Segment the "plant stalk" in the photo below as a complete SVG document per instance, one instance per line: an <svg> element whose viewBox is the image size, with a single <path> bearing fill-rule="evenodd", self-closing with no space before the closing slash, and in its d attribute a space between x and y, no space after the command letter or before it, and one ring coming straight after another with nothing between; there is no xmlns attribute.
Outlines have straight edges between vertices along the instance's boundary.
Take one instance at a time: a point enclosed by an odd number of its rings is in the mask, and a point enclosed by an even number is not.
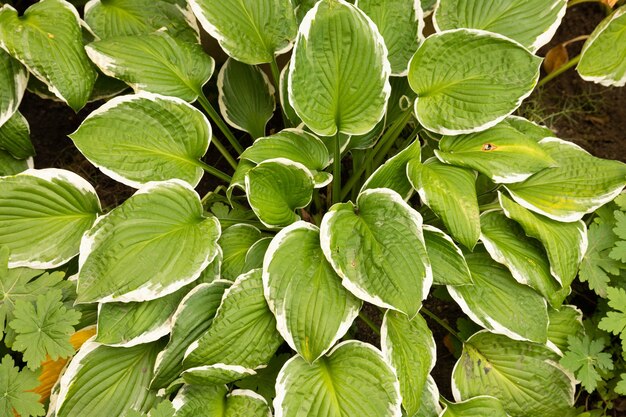
<svg viewBox="0 0 626 417"><path fill-rule="evenodd" d="M218 127L225 136L231 145L239 155L243 152L243 147L239 143L233 134L225 123L220 116L216 110L210 103L202 91L201 90L198 99L199 102L211 119ZM230 159L225 155L224 155L226 159ZM236 168L236 162L233 167Z"/></svg>
<svg viewBox="0 0 626 417"><path fill-rule="evenodd" d="M551 73L546 75L543 79L541 79L537 85L537 87L541 87L550 81L576 65L580 60L581 56L580 54L575 57L571 59L565 64L556 70Z"/></svg>
<svg viewBox="0 0 626 417"><path fill-rule="evenodd" d="M202 161L198 161L198 166L200 167L206 172L212 175L229 183L231 182L232 177L228 175L220 170L209 165Z"/></svg>
<svg viewBox="0 0 626 417"><path fill-rule="evenodd" d="M340 140L339 136L341 132L337 131L334 137L334 154L333 171L332 200L333 204L340 202L344 197L341 193L341 157Z"/></svg>
<svg viewBox="0 0 626 417"><path fill-rule="evenodd" d="M286 115L284 109L284 105L280 99L280 72L275 55L273 59L270 63L271 72L272 74L275 87L275 100L280 106L282 119L285 128L289 128L292 127L289 120Z"/></svg>
<svg viewBox="0 0 626 417"><path fill-rule="evenodd" d="M380 328L367 316L361 311L360 311L358 315L361 320L377 335L380 336Z"/></svg>
<svg viewBox="0 0 626 417"><path fill-rule="evenodd" d="M421 310L419 310L432 319L436 322L453 336L458 340L463 343L467 341L463 338L453 329L444 321L436 315L423 306L422 306Z"/></svg>

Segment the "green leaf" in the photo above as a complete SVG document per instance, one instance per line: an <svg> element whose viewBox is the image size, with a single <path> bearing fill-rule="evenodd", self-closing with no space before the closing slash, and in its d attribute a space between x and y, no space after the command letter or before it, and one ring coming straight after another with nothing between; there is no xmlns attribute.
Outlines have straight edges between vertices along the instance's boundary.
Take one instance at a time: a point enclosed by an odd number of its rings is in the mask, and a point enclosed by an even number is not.
<svg viewBox="0 0 626 417"><path fill-rule="evenodd" d="M517 282L531 287L548 300L554 308L559 308L570 291L569 287L562 288L559 282L554 279L551 274L549 261L543 248L539 242L526 236L521 226L514 221L509 219L501 210L484 212L481 216L481 240L493 259L507 267Z"/></svg>
<svg viewBox="0 0 626 417"><path fill-rule="evenodd" d="M608 304L614 311L607 312L606 316L602 318L597 327L608 332L609 332L615 335L619 335L622 342L622 350L626 351L626 291L622 288L617 288L609 287L607 291L607 296L609 300Z"/></svg>
<svg viewBox="0 0 626 417"><path fill-rule="evenodd" d="M360 193L367 189L384 188L390 189L401 195L405 200L409 199L413 191L413 188L407 176L407 165L412 160L419 161L421 156L420 140L416 139L413 143L393 157L388 160L375 171L366 181L361 188Z"/></svg>
<svg viewBox="0 0 626 417"><path fill-rule="evenodd" d="M381 328L381 349L384 357L394 368L398 376L403 407L410 416L417 414L423 402L423 393L427 388L427 380L430 372L434 367L436 359L436 346L432 333L428 327L426 322L419 314L410 320L404 315L389 309L384 316Z"/></svg>
<svg viewBox="0 0 626 417"><path fill-rule="evenodd" d="M4 326L6 321L6 325L13 320L15 304L19 299L28 302L35 301L38 295L45 294L62 280L64 276L63 272L43 273L41 271L24 268L16 268L8 269L9 251L6 246L0 246L0 292L3 296L0 300L0 334L5 331L8 333L12 330ZM5 345L8 342L9 337L4 338ZM38 276L40 278L33 279Z"/></svg>
<svg viewBox="0 0 626 417"><path fill-rule="evenodd" d="M178 393L173 402L176 413L176 417L195 417L199 416L208 417L271 417L269 406L265 399L253 391L247 390L234 390L229 393L226 385L203 386L189 385L185 385Z"/></svg>
<svg viewBox="0 0 626 417"><path fill-rule="evenodd" d="M454 397L456 401L466 400L479 395L488 395L499 399L508 414L513 417L535 416L550 417L562 417L568 414L574 404L575 383L558 363L558 356L544 345L528 342L512 340L502 335L497 335L482 331L471 337L464 345L462 354L453 370L452 381Z"/></svg>
<svg viewBox="0 0 626 417"><path fill-rule="evenodd" d="M548 311L549 316L548 339L548 346L561 355L567 350L568 344L568 336L578 337L584 335L584 329L582 324L583 314L576 306L568 305L563 305L557 310L549 308Z"/></svg>
<svg viewBox="0 0 626 417"><path fill-rule="evenodd" d="M626 373L622 373L620 381L617 384L614 389L615 392L622 395L626 395Z"/></svg>
<svg viewBox="0 0 626 417"><path fill-rule="evenodd" d="M155 396L148 388L156 355L162 347L161 343L142 344L137 346L125 348L104 346L93 342L87 342L81 348L68 366L60 381L60 389L55 406L56 417L103 416L120 416L132 409L138 410L150 408Z"/></svg>
<svg viewBox="0 0 626 417"><path fill-rule="evenodd" d="M358 196L356 208L352 203L335 204L324 216L321 223L321 246L326 257L342 280L342 284L352 293L361 299L381 307L397 310L412 318L416 315L432 284L432 272L426 249L422 232L422 217L413 209L396 193L387 189L365 190Z"/></svg>
<svg viewBox="0 0 626 417"><path fill-rule="evenodd" d="M291 347L302 356L305 361L312 363L327 352L348 330L359 312L362 302L341 286L341 279L326 259L320 246L320 232L316 226L301 221L295 223L280 231L273 239L265 256L263 268L263 282L265 295L269 306L276 317L278 331Z"/></svg>
<svg viewBox="0 0 626 417"><path fill-rule="evenodd" d="M514 200L525 207L533 211L562 222L574 222L582 218L584 214L589 213L612 200L619 194L626 184L626 164L618 161L596 158L575 144L554 138L546 138L539 143L557 163L557 167L545 169L535 174L523 182L506 186Z"/></svg>
<svg viewBox="0 0 626 417"><path fill-rule="evenodd" d="M217 254L217 243L220 233L219 221L215 218L204 218L199 195L187 184L176 179L165 182L150 183L142 188L126 201L97 222L95 226L83 237L79 262L80 267L78 279L77 303L121 301L119 302L146 301L165 296L196 280Z"/></svg>
<svg viewBox="0 0 626 417"><path fill-rule="evenodd" d="M580 61L576 69L582 78L606 86L614 86L618 87L626 85L626 63L620 57L621 50L616 51L616 44L622 46L626 41L626 6L622 6L600 23L593 32L584 44Z"/></svg>
<svg viewBox="0 0 626 417"><path fill-rule="evenodd" d="M28 170L15 176L4 177L0 178L0 246L5 245L10 249L9 265L11 268L23 266L40 269L54 268L64 264L79 253L80 240L84 232L91 227L100 211L100 204L94 188L80 176L69 171L54 169Z"/></svg>
<svg viewBox="0 0 626 417"><path fill-rule="evenodd" d="M166 347L157 357L154 372L154 377L151 383L151 389L166 388L183 370L182 363L186 349L206 331L211 325L226 289L230 287L230 281L217 280L209 284L200 284L193 289L184 297L173 316L170 338Z"/></svg>
<svg viewBox="0 0 626 417"><path fill-rule="evenodd" d="M204 172L200 160L207 150L212 133L209 122L201 112L182 100L148 93L140 93L135 95L121 96L111 100L89 115L83 122L76 132L69 135L82 154L109 177L135 188L139 188L150 181L161 181L177 178L184 180L195 187L199 182Z"/></svg>
<svg viewBox="0 0 626 417"><path fill-rule="evenodd" d="M30 139L30 130L28 122L24 116L17 110L6 122L0 126L0 149L3 149L7 151L14 157L18 159L24 159L35 155L35 150Z"/></svg>
<svg viewBox="0 0 626 417"><path fill-rule="evenodd" d="M432 268L434 283L438 285L469 285L473 283L470 271L461 250L450 237L440 230L430 225L424 225L423 230L425 242Z"/></svg>
<svg viewBox="0 0 626 417"><path fill-rule="evenodd" d="M191 43L198 43L200 39L197 24L189 11L182 7L169 1L153 0L90 0L85 6L85 21L98 38L103 39L126 36L143 35L152 33L163 28L172 36Z"/></svg>
<svg viewBox="0 0 626 417"><path fill-rule="evenodd" d="M217 81L219 96L219 107L223 118L228 124L237 129L248 132L254 139L265 136L266 125L272 117L276 106L274 95L275 89L264 72L258 67L239 62L231 58L227 60L220 70Z"/></svg>
<svg viewBox="0 0 626 417"><path fill-rule="evenodd" d="M146 91L176 97L189 102L194 102L202 92L202 88L211 77L215 66L213 59L204 53L202 47L198 44L185 42L172 37L166 32L158 32L150 34L120 37L94 42L86 46L86 50L90 58L100 69L106 75L117 78L126 82L137 92Z"/></svg>
<svg viewBox="0 0 626 417"><path fill-rule="evenodd" d="M261 238L261 233L256 227L246 224L236 224L224 230L218 242L223 252L223 261L221 271L221 276L226 280L233 281L241 274L249 271L244 271L244 267L247 253L251 246Z"/></svg>
<svg viewBox="0 0 626 417"><path fill-rule="evenodd" d="M298 215L294 213L295 209L306 207L311 201L314 188L314 179L312 173L302 164L282 158L268 159L248 171L245 176L245 184L248 201L252 209L262 223L268 227L279 227L286 226L300 219Z"/></svg>
<svg viewBox="0 0 626 417"><path fill-rule="evenodd" d="M273 62L275 55L281 54L290 50L297 31L297 24L291 0L190 0L189 4L202 26L212 37L216 39L227 54L237 60L250 65Z"/></svg>
<svg viewBox="0 0 626 417"><path fill-rule="evenodd" d="M411 0L357 0L356 5L369 16L378 28L388 49L388 56L393 76L406 76L409 61L417 49L418 45L418 40L423 38L422 33L424 26L423 14L419 1Z"/></svg>
<svg viewBox="0 0 626 417"><path fill-rule="evenodd" d="M393 370L385 361L380 351L368 344L351 340L337 345L330 353L313 364L309 364L299 356L295 356L284 365L278 376L276 384L277 395L274 403L276 415L284 417L339 417L343 416L388 417L401 415L401 400L398 383Z"/></svg>
<svg viewBox="0 0 626 417"><path fill-rule="evenodd" d="M483 417L488 415L494 417L508 417L508 416L501 402L495 397L481 395L458 403L452 403L446 402L446 408L440 417Z"/></svg>
<svg viewBox="0 0 626 417"><path fill-rule="evenodd" d="M409 65L409 83L418 96L415 102L415 113L421 125L434 132L447 135L454 135L477 132L496 125L515 110L532 91L538 81L541 59L533 55L521 45L499 35L480 30L468 29L457 29L436 34L427 38L420 46Z"/></svg>
<svg viewBox="0 0 626 417"><path fill-rule="evenodd" d="M291 59L283 68L281 71L279 81L279 98L281 107L283 112L287 118L287 120L291 126L296 126L301 125L302 121L293 108L293 107L289 101L289 85L288 78L289 68L291 63Z"/></svg>
<svg viewBox="0 0 626 417"><path fill-rule="evenodd" d="M517 283L506 268L495 262L486 253L478 253L465 256L474 281L474 285L464 286L448 287L450 294L472 320L483 327L495 333L502 334L517 340L528 340L544 344L547 340L548 316L546 302L543 298L529 287ZM518 318L525 317L524 321Z"/></svg>
<svg viewBox="0 0 626 417"><path fill-rule="evenodd" d="M181 375L186 384L195 385L200 385L209 386L229 383L255 374L254 370L237 365L228 365L220 363L214 363L216 364L193 367L183 371Z"/></svg>
<svg viewBox="0 0 626 417"><path fill-rule="evenodd" d="M620 275L620 269L626 269L622 263L609 257L617 239L612 230L613 224L610 224L597 217L594 222L588 226L588 245L583 257L580 265L579 278L582 282L588 282L590 288L597 294L602 297L606 297L608 287L610 282L610 278L608 274L616 275Z"/></svg>
<svg viewBox="0 0 626 417"><path fill-rule="evenodd" d="M0 365L0 413L4 416L14 416L16 413L22 417L35 416L42 416L46 414L43 406L39 401L40 395L31 391L40 384L35 373L25 369L21 371L15 366L13 358L8 354L4 356Z"/></svg>
<svg viewBox="0 0 626 417"><path fill-rule="evenodd" d="M74 326L80 321L81 313L73 309L67 310L61 301L62 295L60 290L55 290L37 296L36 303L19 299L15 304L14 319L8 324L16 331L16 337L12 347L16 351L22 352L29 368L33 370L38 369L48 356L53 360L70 356L74 354L74 349L69 339L74 330Z"/></svg>
<svg viewBox="0 0 626 417"><path fill-rule="evenodd" d="M385 43L376 26L361 10L343 0L325 0L318 3L308 12L301 25L294 49L289 74L289 101L298 115L314 133L324 136L332 136L338 132L357 135L370 132L383 117L391 89L389 82L390 69Z"/></svg>
<svg viewBox="0 0 626 417"><path fill-rule="evenodd" d="M245 261L243 271L247 272L253 269L262 268L264 256L272 240L272 237L264 237L259 240L252 245L248 250L245 257Z"/></svg>
<svg viewBox="0 0 626 417"><path fill-rule="evenodd" d="M0 45L15 58L24 64L31 73L46 84L51 92L77 112L87 103L96 79L96 73L84 50L78 12L70 3L62 0L43 0L29 7L23 16L18 16L17 10L6 4L0 10Z"/></svg>
<svg viewBox="0 0 626 417"><path fill-rule="evenodd" d="M626 264L626 209L622 207L622 211L615 211L614 215L615 221L615 227L612 231L619 237L620 241L616 242L614 247L611 251L609 255L610 258L622 262L622 264Z"/></svg>
<svg viewBox="0 0 626 417"><path fill-rule="evenodd" d="M441 217L446 227L454 238L470 249L474 247L480 235L480 226L479 211L475 186L476 178L475 172L467 169L444 164L433 158L431 158L422 164L418 159L410 161L407 168L407 175L413 186L418 192L423 203L429 206L437 215Z"/></svg>
<svg viewBox="0 0 626 417"><path fill-rule="evenodd" d="M98 314L96 342L112 346L128 347L157 340L169 333L171 325L171 318L183 296L190 290L186 286L179 290L164 297L144 302L117 303L105 303L99 305Z"/></svg>
<svg viewBox="0 0 626 417"><path fill-rule="evenodd" d="M556 163L545 150L541 148L533 137L521 132L509 123L509 117L497 125L482 132L455 136L444 136L439 143L439 150L435 150L435 154L442 162L463 167L474 169L488 177L496 183L511 183L523 181L540 170L556 165Z"/></svg>
<svg viewBox="0 0 626 417"><path fill-rule="evenodd" d="M5 176L9 176L18 174L25 171L29 169L29 165L32 166L32 159L26 160L20 160L16 159L10 154L7 151L0 149L0 177Z"/></svg>
<svg viewBox="0 0 626 417"><path fill-rule="evenodd" d="M582 221L571 223L562 223L534 213L519 205L503 194L499 192L499 202L507 217L519 223L527 236L538 240L543 244L550 262L551 273L559 282L563 288L568 288L576 276L581 261L588 245L586 226Z"/></svg>
<svg viewBox="0 0 626 417"><path fill-rule="evenodd" d="M285 129L275 134L267 137L263 137L256 140L251 147L247 148L241 155L241 159L245 159L258 164L267 160L277 158L283 158L300 163L310 170L316 180L320 178L320 174L327 174L323 170L331 164L331 158L324 142L314 135L299 129ZM316 188L328 185L323 182L316 182ZM326 181L330 181L331 177Z"/></svg>
<svg viewBox="0 0 626 417"><path fill-rule="evenodd" d="M271 403L276 396L275 385L278 374L280 370L288 359L290 358L290 354L282 353L274 356L265 368L259 369L257 370L255 375L250 376L234 383L239 388L247 389L258 393L265 398L268 403Z"/></svg>
<svg viewBox="0 0 626 417"><path fill-rule="evenodd" d="M595 391L598 382L603 381L599 372L605 372L613 369L613 361L610 353L603 352L607 343L603 338L597 339L590 339L588 334L581 338L573 336L568 336L568 350L560 360L560 364L570 371L575 373L576 377L581 383L583 388L589 393Z"/></svg>
<svg viewBox="0 0 626 417"><path fill-rule="evenodd" d="M195 342L187 350L184 361L184 369L221 363L228 365L238 365L249 369L253 369L267 364L283 341L276 329L276 321L268 307L263 293L262 274L259 268L239 277L231 287L225 292L222 302L210 328Z"/></svg>
<svg viewBox="0 0 626 417"><path fill-rule="evenodd" d="M24 93L28 79L28 72L18 61L13 58L4 50L0 49L0 127L4 125L13 115L17 110ZM0 39L0 45L2 45L1 37Z"/></svg>
<svg viewBox="0 0 626 417"><path fill-rule="evenodd" d="M469 0L441 0L433 16L433 23L437 31L464 28L480 29L503 35L522 44L532 52L536 52L540 47L548 43L553 37L565 14L567 6L567 0L528 0L522 1L488 0L477 4Z"/></svg>

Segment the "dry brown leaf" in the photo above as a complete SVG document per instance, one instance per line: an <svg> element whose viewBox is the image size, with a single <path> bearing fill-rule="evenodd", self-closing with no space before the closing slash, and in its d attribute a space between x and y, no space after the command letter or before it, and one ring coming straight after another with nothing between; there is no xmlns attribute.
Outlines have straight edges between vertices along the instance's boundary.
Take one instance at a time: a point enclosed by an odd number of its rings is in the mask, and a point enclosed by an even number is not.
<svg viewBox="0 0 626 417"><path fill-rule="evenodd" d="M555 71L561 67L569 61L569 56L566 48L564 44L560 44L550 49L547 53L543 64L545 71L549 74Z"/></svg>

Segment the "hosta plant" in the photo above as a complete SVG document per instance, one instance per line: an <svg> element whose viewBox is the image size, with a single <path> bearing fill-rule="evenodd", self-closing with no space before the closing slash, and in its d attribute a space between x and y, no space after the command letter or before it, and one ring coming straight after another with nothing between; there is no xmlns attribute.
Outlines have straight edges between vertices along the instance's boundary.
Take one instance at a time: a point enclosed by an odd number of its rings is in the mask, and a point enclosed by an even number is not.
<svg viewBox="0 0 626 417"><path fill-rule="evenodd" d="M3 416L270 416L295 417L574 416L577 379L590 388L573 355L588 349L608 368L592 334L584 334L570 288L578 276L589 281L613 309L599 327L623 337L624 282L589 278L600 268L618 277L623 264L586 264L595 233L590 214L615 199L626 185L626 164L599 159L544 127L512 114L539 83L541 59L535 52L552 38L567 9L567 1L389 0L136 0L91 0L79 9L64 0L40 0L20 14L10 3L0 8L0 326L4 356L0 365L0 407ZM137 190L118 207L103 207L90 179L64 169L34 169L27 122L17 109L25 90L66 103L76 111L95 100L98 106L69 137L85 157L109 177ZM625 84L626 6L620 6L588 38L577 70L584 78L607 85ZM438 346L424 316L445 326L463 344L452 376L452 397L442 396L432 376ZM432 293L448 294L474 324L459 334L421 304ZM229 58L218 63L205 50L209 34ZM363 333L360 321L371 326L376 338ZM612 390L626 394L623 381ZM623 241L616 251L623 261ZM380 310L380 328L373 313Z"/></svg>

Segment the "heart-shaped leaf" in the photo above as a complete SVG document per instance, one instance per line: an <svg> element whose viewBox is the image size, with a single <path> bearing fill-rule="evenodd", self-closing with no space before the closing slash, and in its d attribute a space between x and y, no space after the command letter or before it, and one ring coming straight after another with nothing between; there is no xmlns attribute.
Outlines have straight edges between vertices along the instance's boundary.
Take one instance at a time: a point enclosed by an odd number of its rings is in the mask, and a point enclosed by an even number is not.
<svg viewBox="0 0 626 417"><path fill-rule="evenodd" d="M179 5L167 0L90 0L85 6L85 21L93 32L101 39L106 39L124 36L143 35L152 33L163 28L172 36L191 43L197 43L200 39L199 32L196 21L192 13Z"/></svg>
<svg viewBox="0 0 626 417"><path fill-rule="evenodd" d="M96 73L84 49L78 12L71 4L63 0L43 0L27 8L23 16L18 16L17 10L6 4L0 10L0 46L25 65L32 74L45 83L54 95L69 105L73 110L78 111L87 103L96 79Z"/></svg>
<svg viewBox="0 0 626 417"><path fill-rule="evenodd" d="M562 288L558 281L553 278L551 274L549 261L543 248L539 242L526 236L521 226L514 221L507 218L503 211L487 211L481 215L481 240L494 260L506 266L517 281L522 284L529 285L547 299L554 308L558 308L570 291L569 287Z"/></svg>
<svg viewBox="0 0 626 417"><path fill-rule="evenodd" d="M622 6L599 24L587 40L583 48L580 61L576 69L583 79L607 86L614 86L618 87L626 85L626 62L620 58L620 54L615 49L618 44L620 47L626 43L626 6Z"/></svg>
<svg viewBox="0 0 626 417"><path fill-rule="evenodd" d="M520 43L533 52L550 41L561 23L567 9L567 0L530 0L518 1L496 0L484 0L478 5L470 0L441 0L433 16L433 24L438 32L443 30L465 28L480 29L501 34Z"/></svg>
<svg viewBox="0 0 626 417"><path fill-rule="evenodd" d="M189 347L185 354L184 363L184 369L220 363L227 365L238 365L249 369L253 369L267 364L283 341L276 329L276 321L267 304L263 292L262 273L260 269L256 269L240 276L230 288L224 293L224 297L211 326L200 338Z"/></svg>
<svg viewBox="0 0 626 417"><path fill-rule="evenodd" d="M505 267L495 262L486 253L477 253L466 256L468 265L472 274L474 285L448 287L450 294L472 320L485 328L497 333L502 334L517 340L529 340L544 344L547 339L548 317L546 301L542 297L529 287L517 283ZM524 321L518 318L525 317Z"/></svg>
<svg viewBox="0 0 626 417"><path fill-rule="evenodd" d="M306 207L311 200L314 187L314 179L310 171L302 164L282 158L277 158L264 161L247 172L245 178L245 186L249 204L262 223L269 227L277 227L286 226L300 219L298 215L294 213L294 209Z"/></svg>
<svg viewBox="0 0 626 417"><path fill-rule="evenodd" d="M205 54L200 44L185 42L172 37L166 32L157 32L151 34L120 37L93 42L85 47L90 58L100 69L104 74L124 81L130 85L136 92L145 91L176 97L189 102L194 102L202 92L202 88L211 77L214 69L214 62L212 58Z"/></svg>
<svg viewBox="0 0 626 417"><path fill-rule="evenodd" d="M470 271L465 260L463 253L450 237L440 230L430 225L424 225L423 230L425 242L429 258L431 262L434 283L440 285L468 285L473 283Z"/></svg>
<svg viewBox="0 0 626 417"><path fill-rule="evenodd" d="M361 10L344 0L324 0L319 2L308 12L301 25L294 49L289 75L289 99L297 114L312 131L323 136L331 136L339 132L347 134L363 134L371 131L384 115L391 88L389 82L390 69L385 43L376 26ZM333 33L332 38L327 35Z"/></svg>
<svg viewBox="0 0 626 417"><path fill-rule="evenodd" d="M100 204L94 188L80 176L69 171L53 169L28 170L18 175L0 178L0 246L6 245L10 250L9 267L13 268L22 266L38 269L50 269L62 265L78 254L82 235L92 226L100 210Z"/></svg>
<svg viewBox="0 0 626 417"><path fill-rule="evenodd" d="M552 274L561 284L563 288L568 288L575 277L588 245L587 229L583 221L571 223L562 223L534 213L517 204L503 194L499 192L499 200L506 216L520 224L527 236L537 239L542 243L547 253Z"/></svg>
<svg viewBox="0 0 626 417"><path fill-rule="evenodd" d="M387 361L395 368L399 381L403 407L410 416L417 415L423 401L423 392L427 389L429 372L433 369L436 359L436 345L431 332L425 320L419 315L410 320L405 315L389 310L385 313L381 329L381 346L382 352Z"/></svg>
<svg viewBox="0 0 626 417"><path fill-rule="evenodd" d="M199 196L188 184L178 180L172 181L149 183L122 204L102 218L95 225L82 239L79 263L80 268L78 278L77 303L102 302L114 302L147 301L165 296L196 280L217 254L217 243L220 233L219 221L215 218L205 218Z"/></svg>
<svg viewBox="0 0 626 417"><path fill-rule="evenodd" d="M574 404L575 380L558 363L558 356L544 345L528 342L511 340L505 336L493 334L483 331L471 337L464 345L463 352L453 371L452 383L455 400L460 401L483 395L488 395L498 398L508 414L514 417L532 416L553 417L561 417L569 414Z"/></svg>
<svg viewBox="0 0 626 417"><path fill-rule="evenodd" d="M489 396L479 396L457 403L450 403L446 402L446 408L440 417L483 417L487 415L494 417L509 417L501 403L497 398Z"/></svg>
<svg viewBox="0 0 626 417"><path fill-rule="evenodd" d="M192 385L184 385L177 394L172 403L176 411L175 416L178 417L221 417L226 416L231 417L271 417L271 412L269 406L264 398L252 391L248 390L235 390L230 393L225 385L202 386Z"/></svg>
<svg viewBox="0 0 626 417"><path fill-rule="evenodd" d="M557 167L545 169L535 174L523 182L505 186L516 202L533 211L558 221L565 222L574 222L615 198L619 194L626 184L626 164L618 161L601 159L593 156L575 144L555 138L546 138L539 143L557 163Z"/></svg>
<svg viewBox="0 0 626 417"><path fill-rule="evenodd" d="M251 246L261 238L261 233L256 227L246 224L236 224L224 230L218 242L223 252L223 258L221 270L221 275L225 280L233 281L241 274L249 271L244 271L244 267L247 253Z"/></svg>
<svg viewBox="0 0 626 417"><path fill-rule="evenodd" d="M471 29L460 29L447 31L430 36L422 43L410 62L408 78L412 89L416 92L415 111L418 121L427 129L440 134L451 135L478 132L494 126L515 110L532 91L538 81L541 59L531 53L521 45L494 33Z"/></svg>
<svg viewBox="0 0 626 417"><path fill-rule="evenodd" d="M0 149L4 149L14 157L18 159L25 159L35 155L35 150L30 139L30 129L27 119L17 110L5 123L0 126Z"/></svg>
<svg viewBox="0 0 626 417"><path fill-rule="evenodd" d="M182 100L175 98L146 93L122 96L111 100L87 117L76 132L69 135L83 155L107 175L127 185L137 188L151 181L162 181L176 178L184 180L195 187L199 182L204 172L200 158L206 153L212 133L210 124L201 112Z"/></svg>
<svg viewBox="0 0 626 417"><path fill-rule="evenodd" d="M351 416L374 417L395 417L401 415L399 386L394 372L384 359L380 351L370 345L356 341L346 341L336 346L330 353L313 364L309 364L299 356L295 356L284 365L279 374L276 383L276 395L274 406L278 417L332 417Z"/></svg>
<svg viewBox="0 0 626 417"><path fill-rule="evenodd" d="M0 128L14 115L22 99L28 79L28 73L24 67L4 50L0 49ZM0 45L2 44L0 37Z"/></svg>
<svg viewBox="0 0 626 417"><path fill-rule="evenodd" d="M476 175L473 171L463 168L443 164L435 158L431 158L422 164L419 160L410 160L407 169L407 174L413 186L418 192L423 203L429 206L442 220L454 238L470 249L474 247L480 235L480 229L479 210L476 192Z"/></svg>
<svg viewBox="0 0 626 417"><path fill-rule="evenodd" d="M497 125L482 132L455 136L444 136L439 143L439 150L435 150L435 155L444 163L471 168L485 175L496 183L512 183L522 181L539 171L557 164L552 158L537 142L534 138L524 134L510 124L508 118Z"/></svg>
<svg viewBox="0 0 626 417"><path fill-rule="evenodd" d="M402 312L411 318L415 316L421 307L421 300L425 299L432 283L432 272L426 249L422 232L422 217L413 209L396 193L387 189L367 190L359 195L356 207L351 203L342 203L334 205L322 219L321 228L321 246L327 259L341 278L343 284L348 290L361 299L384 308L391 308Z"/></svg>
<svg viewBox="0 0 626 417"><path fill-rule="evenodd" d="M172 327L169 342L165 348L157 357L154 369L154 376L150 386L154 389L165 388L183 371L182 363L186 349L210 327L219 306L225 290L230 287L231 283L226 281L217 280L209 284L200 284L190 291L181 301L172 318Z"/></svg>
<svg viewBox="0 0 626 417"><path fill-rule="evenodd" d="M362 303L341 285L341 279L324 257L320 244L320 233L317 227L305 222L297 222L280 231L274 238L265 256L263 270L263 280L266 299L277 320L278 330L291 347L301 355L307 362L312 363L329 350L347 331L358 314Z"/></svg>
<svg viewBox="0 0 626 417"><path fill-rule="evenodd" d="M59 394L55 404L55 416L60 417L76 417L88 415L116 416L121 415L132 409L138 410L148 408L155 400L155 393L148 388L152 374L152 369L157 353L163 346L157 342L126 348L104 346L94 342L86 342L72 360L61 378Z"/></svg>
<svg viewBox="0 0 626 417"><path fill-rule="evenodd" d="M291 0L190 0L189 4L204 29L217 40L226 53L238 61L251 65L273 62L274 56L288 51L291 47L297 32L297 25Z"/></svg>
<svg viewBox="0 0 626 417"><path fill-rule="evenodd" d="M237 61L233 59L228 59L221 69L218 75L219 107L222 115L229 125L235 128L250 133L254 139L264 136L267 122L271 119L275 109L275 100L274 96L275 90L268 78L260 68Z"/></svg>
<svg viewBox="0 0 626 417"><path fill-rule="evenodd" d="M423 13L419 1L411 0L358 0L355 4L369 16L378 28L388 49L388 56L393 76L406 76L409 61L417 49L419 40L422 36L424 25Z"/></svg>

